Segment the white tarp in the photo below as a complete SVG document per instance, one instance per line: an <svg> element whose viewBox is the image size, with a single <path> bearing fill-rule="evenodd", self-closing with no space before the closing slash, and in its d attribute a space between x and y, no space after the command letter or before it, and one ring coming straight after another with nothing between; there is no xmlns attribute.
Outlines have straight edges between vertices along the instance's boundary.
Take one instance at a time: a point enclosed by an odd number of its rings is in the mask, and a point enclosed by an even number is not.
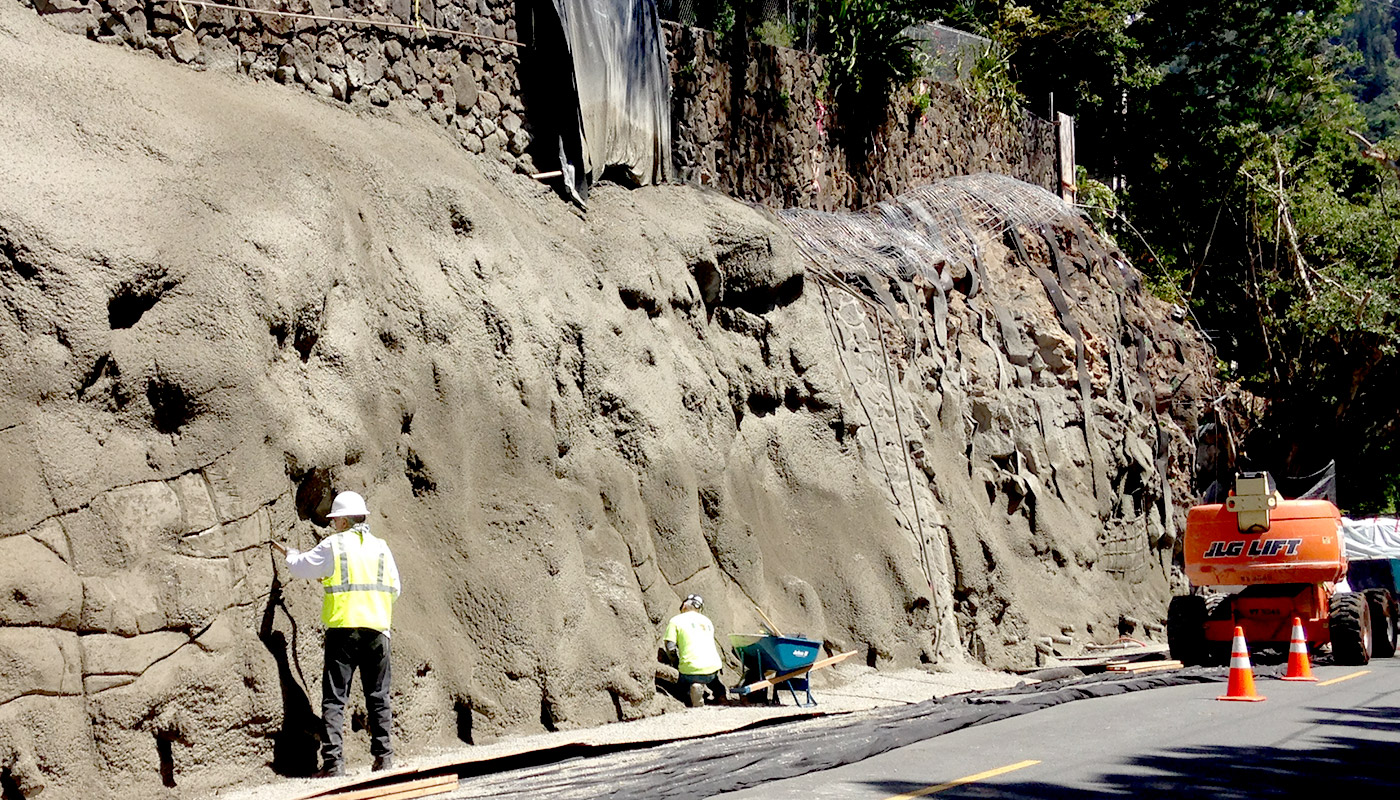
<svg viewBox="0 0 1400 800"><path fill-rule="evenodd" d="M552 6L558 18L573 67L573 76L555 76L556 81L572 77L577 102L578 142L565 142L561 148L561 167L576 199L584 201L590 187L608 167L623 166L630 181L641 185L665 182L669 170L671 133L669 67L654 0L553 0Z"/></svg>
<svg viewBox="0 0 1400 800"><path fill-rule="evenodd" d="M1344 551L1347 558L1351 560L1359 560L1379 558L1400 558L1400 519L1389 517L1377 517L1355 520L1343 517L1342 524Z"/></svg>

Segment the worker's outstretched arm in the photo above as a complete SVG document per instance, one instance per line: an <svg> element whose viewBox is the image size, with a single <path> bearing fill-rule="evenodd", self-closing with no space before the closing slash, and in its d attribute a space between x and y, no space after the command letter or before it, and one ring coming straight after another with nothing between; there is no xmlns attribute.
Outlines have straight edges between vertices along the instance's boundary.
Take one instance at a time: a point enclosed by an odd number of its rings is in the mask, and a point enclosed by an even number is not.
<svg viewBox="0 0 1400 800"><path fill-rule="evenodd" d="M321 579L330 576L334 569L332 537L326 537L310 551L303 553L293 548L283 548L289 570L294 577L310 579Z"/></svg>

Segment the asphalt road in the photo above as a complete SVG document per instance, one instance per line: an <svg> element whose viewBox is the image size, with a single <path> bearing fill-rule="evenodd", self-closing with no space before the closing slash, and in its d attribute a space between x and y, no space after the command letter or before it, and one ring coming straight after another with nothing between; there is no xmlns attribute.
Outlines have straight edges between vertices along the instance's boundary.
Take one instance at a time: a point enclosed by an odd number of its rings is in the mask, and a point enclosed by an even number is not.
<svg viewBox="0 0 1400 800"><path fill-rule="evenodd" d="M1400 658L1374 661L1366 667L1316 667L1317 685L1260 679L1256 687L1268 700L1256 703L1219 702L1224 684L1178 686L1072 703L952 733L842 767L720 795L725 800L822 800L889 800L931 796L940 798L1149 798L1370 797L1378 789L1400 789Z"/></svg>

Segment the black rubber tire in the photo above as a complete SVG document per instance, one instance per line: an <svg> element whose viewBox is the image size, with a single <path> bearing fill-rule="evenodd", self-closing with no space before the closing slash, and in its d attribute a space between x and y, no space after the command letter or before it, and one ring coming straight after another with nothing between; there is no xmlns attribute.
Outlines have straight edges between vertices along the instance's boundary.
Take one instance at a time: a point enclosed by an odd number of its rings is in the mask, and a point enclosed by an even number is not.
<svg viewBox="0 0 1400 800"><path fill-rule="evenodd" d="M1203 666L1225 666L1229 664L1232 652L1233 640L1229 641L1207 641L1203 662Z"/></svg>
<svg viewBox="0 0 1400 800"><path fill-rule="evenodd" d="M1370 660L1373 640L1370 610L1366 597L1362 594L1349 592L1334 594L1329 603L1329 624L1334 662L1339 665L1366 665Z"/></svg>
<svg viewBox="0 0 1400 800"><path fill-rule="evenodd" d="M1395 602L1390 592L1384 589L1372 588L1363 591L1368 604L1371 617L1373 646L1372 655L1378 658L1389 658L1395 655L1397 648L1397 639Z"/></svg>
<svg viewBox="0 0 1400 800"><path fill-rule="evenodd" d="M1195 595L1173 597L1170 602L1167 617L1167 636L1171 656L1186 666L1199 666L1205 664L1207 659L1205 634L1206 606L1204 598Z"/></svg>

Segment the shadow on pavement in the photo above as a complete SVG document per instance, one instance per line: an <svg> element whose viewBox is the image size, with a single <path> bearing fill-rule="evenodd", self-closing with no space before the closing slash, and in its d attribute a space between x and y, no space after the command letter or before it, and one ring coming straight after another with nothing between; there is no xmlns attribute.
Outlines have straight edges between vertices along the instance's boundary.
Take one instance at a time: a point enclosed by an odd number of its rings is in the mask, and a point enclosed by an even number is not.
<svg viewBox="0 0 1400 800"><path fill-rule="evenodd" d="M967 784L937 793L940 798L1204 798L1223 800L1251 798L1375 796L1374 791L1400 788L1400 768L1396 768L1400 745L1400 707L1372 707L1368 708L1316 708L1312 710L1324 715L1311 720L1316 727L1338 729L1336 733L1320 737L1320 744L1295 747L1243 747L1195 746L1172 749L1133 759L1126 769L1098 776L1090 786L1018 781ZM901 781L870 781L861 783L888 796L903 793L915 794L930 787ZM1372 731L1366 737L1343 734L1352 727Z"/></svg>

